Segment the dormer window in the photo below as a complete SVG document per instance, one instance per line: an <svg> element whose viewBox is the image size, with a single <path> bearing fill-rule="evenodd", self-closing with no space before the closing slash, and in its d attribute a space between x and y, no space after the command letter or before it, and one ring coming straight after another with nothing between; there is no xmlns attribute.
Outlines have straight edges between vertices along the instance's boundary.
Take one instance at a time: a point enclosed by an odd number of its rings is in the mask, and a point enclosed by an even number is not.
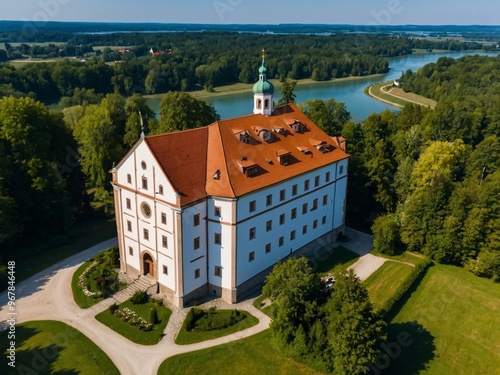
<svg viewBox="0 0 500 375"><path fill-rule="evenodd" d="M236 161L237 164L240 170L245 176L249 177L253 177L259 174L260 172L260 168L258 164L251 160L248 160L245 156L240 160Z"/></svg>
<svg viewBox="0 0 500 375"><path fill-rule="evenodd" d="M220 170L217 170L213 175L213 179L216 180L220 180L220 176L221 174Z"/></svg>
<svg viewBox="0 0 500 375"><path fill-rule="evenodd" d="M287 151L288 150L280 149L282 150L278 150L276 153L277 158L280 164L285 166L290 164L291 152Z"/></svg>

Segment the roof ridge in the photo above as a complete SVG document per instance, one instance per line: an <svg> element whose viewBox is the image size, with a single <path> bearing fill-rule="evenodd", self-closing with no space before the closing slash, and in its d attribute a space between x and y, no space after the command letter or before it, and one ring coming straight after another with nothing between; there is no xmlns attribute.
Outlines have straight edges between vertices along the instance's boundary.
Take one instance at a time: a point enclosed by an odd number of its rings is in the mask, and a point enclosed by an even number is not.
<svg viewBox="0 0 500 375"><path fill-rule="evenodd" d="M228 161L226 155L225 149L224 140L221 133L221 127L220 120L216 122L217 126L217 130L219 135L222 148L222 152L224 160L224 166L226 174L228 178L230 188L233 195L236 196L234 188L229 174L228 165ZM208 147L207 150L208 152Z"/></svg>

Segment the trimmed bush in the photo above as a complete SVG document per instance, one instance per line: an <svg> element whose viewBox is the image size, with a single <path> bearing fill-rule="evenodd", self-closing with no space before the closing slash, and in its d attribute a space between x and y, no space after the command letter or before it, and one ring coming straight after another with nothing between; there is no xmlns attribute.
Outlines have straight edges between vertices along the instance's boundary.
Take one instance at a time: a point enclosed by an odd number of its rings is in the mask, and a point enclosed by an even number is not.
<svg viewBox="0 0 500 375"><path fill-rule="evenodd" d="M141 304L143 304L147 302L149 297L147 293L144 291L136 291L130 299L130 301L131 303L136 305Z"/></svg>
<svg viewBox="0 0 500 375"><path fill-rule="evenodd" d="M150 311L150 324L154 325L158 323L158 316L157 312L156 307L152 307Z"/></svg>
<svg viewBox="0 0 500 375"><path fill-rule="evenodd" d="M379 313L382 316L386 315L392 308L403 296L410 288L416 280L433 262L426 260L425 262L417 264L414 268L409 276L404 280L403 280L389 300L380 308Z"/></svg>
<svg viewBox="0 0 500 375"><path fill-rule="evenodd" d="M108 307L110 313L113 314L114 314L117 309L118 309L118 305L115 303L113 303L110 307L109 305L109 309Z"/></svg>
<svg viewBox="0 0 500 375"><path fill-rule="evenodd" d="M245 318L245 315L241 314L238 310L228 311L218 311L214 308L210 308L209 310L204 310L196 308L192 308L189 312L185 320L185 327L186 331L204 331L221 330L231 326L239 322Z"/></svg>

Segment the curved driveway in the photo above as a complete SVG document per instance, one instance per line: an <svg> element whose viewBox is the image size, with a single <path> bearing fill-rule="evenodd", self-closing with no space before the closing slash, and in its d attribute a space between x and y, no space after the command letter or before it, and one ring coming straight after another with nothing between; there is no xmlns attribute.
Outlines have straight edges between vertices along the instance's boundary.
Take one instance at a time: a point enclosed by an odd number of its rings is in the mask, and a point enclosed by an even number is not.
<svg viewBox="0 0 500 375"><path fill-rule="evenodd" d="M116 244L116 238L102 243L57 264L23 282L16 285L16 297L17 323L21 323L35 320L55 320L63 322L79 330L95 343L107 354L123 375L150 374L156 374L161 363L167 358L175 355L222 344L253 335L269 328L270 318L252 305L252 300L248 300L230 307L246 310L259 319L259 323L251 328L213 340L189 345L175 345L173 334L167 333L171 324L178 324L188 309L174 309L172 316L164 332L168 334L155 346L147 346L133 343L96 320L94 316L112 304L114 300L110 298L84 310L79 308L73 300L71 288L72 275L80 263L87 260L95 254ZM2 313L1 330L6 328L6 305L1 308ZM5 291L0 295L1 301L7 302L7 295Z"/></svg>
<svg viewBox="0 0 500 375"><path fill-rule="evenodd" d="M97 321L94 317L115 302L113 298L109 298L87 309L80 309L73 300L71 285L72 276L79 265L99 252L117 244L116 238L104 242L60 262L16 285L16 301L17 323L38 320L55 320L63 322L75 328L87 336L107 354L123 375L156 374L160 365L165 359L174 355L223 344L259 333L269 327L270 318L252 305L253 299L233 305L228 305L229 308L236 308L247 311L260 320L258 324L245 330L216 339L189 345L176 345L174 339L188 309L173 308L173 313L164 332L165 335L157 345L147 346L134 343ZM353 267L360 278L364 279L381 266L384 259L368 254L372 247L372 237L350 229L345 229L350 241L341 245L358 253L362 257ZM6 329L6 304L0 310L2 311L1 330ZM0 301L7 302L7 292L0 294ZM220 300L216 303L221 304Z"/></svg>

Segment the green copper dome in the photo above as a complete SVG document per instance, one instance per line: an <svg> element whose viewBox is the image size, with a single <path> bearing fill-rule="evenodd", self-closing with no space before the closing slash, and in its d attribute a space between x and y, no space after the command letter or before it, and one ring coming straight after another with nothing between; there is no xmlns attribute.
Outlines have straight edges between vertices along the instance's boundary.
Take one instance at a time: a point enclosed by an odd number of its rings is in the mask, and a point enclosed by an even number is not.
<svg viewBox="0 0 500 375"><path fill-rule="evenodd" d="M259 81L254 84L253 89L253 93L256 94L273 94L274 92L274 87L272 83L268 81L267 82L266 74L267 70L264 65L264 59L263 59L261 67L259 69Z"/></svg>

